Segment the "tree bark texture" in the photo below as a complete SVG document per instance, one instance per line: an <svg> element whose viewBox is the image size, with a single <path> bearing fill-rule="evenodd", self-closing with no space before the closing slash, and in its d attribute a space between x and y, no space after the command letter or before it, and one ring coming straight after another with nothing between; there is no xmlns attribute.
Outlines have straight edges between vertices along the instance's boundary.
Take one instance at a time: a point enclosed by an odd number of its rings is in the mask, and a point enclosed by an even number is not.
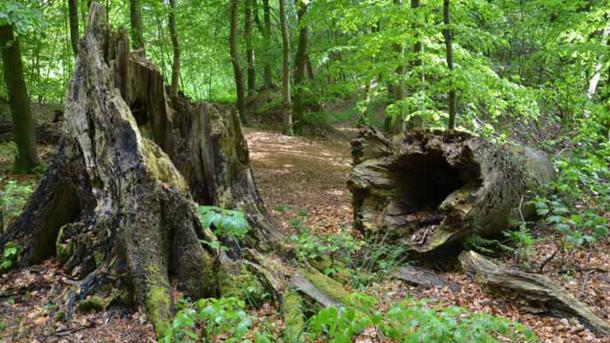
<svg viewBox="0 0 610 343"><path fill-rule="evenodd" d="M247 76L248 78L247 80L248 92L251 96L255 92L256 88L256 79L255 58L253 42L253 34L252 29L253 25L253 18L252 9L254 0L245 0L245 4L244 8L245 16L244 35L246 43Z"/></svg>
<svg viewBox="0 0 610 343"><path fill-rule="evenodd" d="M247 122L246 117L246 108L245 89L243 72L239 61L238 38L238 0L230 0L230 25L229 44L231 60L233 68L236 87L237 103L237 108L240 118L244 124Z"/></svg>
<svg viewBox="0 0 610 343"><path fill-rule="evenodd" d="M177 0L169 0L170 7L169 12L168 19L170 35L171 40L173 49L173 55L172 70L171 83L170 94L174 97L178 94L179 86L180 75L181 53L180 46L179 37L176 26L176 4Z"/></svg>
<svg viewBox="0 0 610 343"><path fill-rule="evenodd" d="M452 81L454 68L453 61L453 35L451 27L450 6L450 0L444 0L443 5L443 10L444 26L443 32L446 49L446 59L449 72L449 79L450 77L448 96L448 106L449 118L448 129L451 130L455 129L457 109L457 95Z"/></svg>
<svg viewBox="0 0 610 343"><path fill-rule="evenodd" d="M35 264L53 255L57 256L66 270L81 281L65 298L68 310L92 293L110 297L117 290L127 290L129 295L145 309L160 336L169 324L173 307L169 279L175 280L179 289L194 298L223 294L233 283L227 281L235 272L232 261L251 256L247 267L268 272L256 264L256 252L248 252L251 247L259 251L278 250L283 238L268 218L249 166L247 146L236 114L219 112L213 105L191 103L183 97L170 97L164 87L161 73L137 52L130 53L127 33L108 34L104 8L94 2L78 56L75 74L67 96L64 130L56 156L43 180L19 218L14 221L0 237L0 251L9 241L19 246L20 266ZM198 215L195 200L202 204L238 209L247 213L250 230L241 247L236 248L201 225ZM224 252L211 249L199 240L212 241L221 239L231 248L231 260Z"/></svg>
<svg viewBox="0 0 610 343"><path fill-rule="evenodd" d="M601 335L610 335L610 324L598 316L586 305L577 299L567 291L553 282L547 277L543 275L527 273L497 265L490 260L479 254L471 251L464 251L459 258L461 263L468 275L474 276L479 282L490 288L509 294L518 294L519 298L526 300L540 308L542 312L547 312L560 317L576 317L586 326Z"/></svg>
<svg viewBox="0 0 610 343"><path fill-rule="evenodd" d="M482 139L465 133L418 130L408 131L402 136L389 139L373 129L364 128L352 143L353 168L348 184L353 196L355 228L365 233L380 231L414 251L422 253L431 251L468 234L493 235L509 228L514 220L520 219L520 212L527 216L526 209L521 208L525 192L532 184L549 182L555 173L546 154L526 148L518 147L509 148L497 147Z"/></svg>
<svg viewBox="0 0 610 343"><path fill-rule="evenodd" d="M143 34L143 28L141 14L141 9L140 0L129 0L130 12L131 36L132 42L134 48L141 51L142 55L145 55L145 46Z"/></svg>
<svg viewBox="0 0 610 343"><path fill-rule="evenodd" d="M20 47L18 39L14 34L12 26L8 25L0 26L0 49L2 54L3 68L3 76L7 89L14 130L13 137L18 149L18 153L15 160L15 170L19 172L29 172L39 164L39 160L36 147L36 140L34 126L34 121L31 110L30 101L28 94L24 77L24 72Z"/></svg>
<svg viewBox="0 0 610 343"><path fill-rule="evenodd" d="M280 25L281 27L283 52L282 57L283 61L282 76L282 91L284 114L284 134L293 135L292 101L291 97L290 74L290 40L287 15L286 12L286 0L279 0L279 7Z"/></svg>
<svg viewBox="0 0 610 343"><path fill-rule="evenodd" d="M79 33L78 10L78 0L68 0L69 18L70 36L71 44L73 51L75 55L78 53Z"/></svg>
<svg viewBox="0 0 610 343"><path fill-rule="evenodd" d="M264 80L266 89L270 89L273 88L273 80L271 58L268 54L271 48L271 35L272 31L271 14L271 10L269 0L262 0L263 6L264 33L264 44L267 54L264 62L263 71Z"/></svg>
<svg viewBox="0 0 610 343"><path fill-rule="evenodd" d="M294 77L295 83L295 93L293 105L293 111L294 129L296 133L301 133L303 127L306 108L306 92L305 87L308 56L308 50L310 30L305 17L308 11L309 4L307 4L300 0L296 0L296 5L298 10L299 26L299 34L298 43L295 61L295 73Z"/></svg>

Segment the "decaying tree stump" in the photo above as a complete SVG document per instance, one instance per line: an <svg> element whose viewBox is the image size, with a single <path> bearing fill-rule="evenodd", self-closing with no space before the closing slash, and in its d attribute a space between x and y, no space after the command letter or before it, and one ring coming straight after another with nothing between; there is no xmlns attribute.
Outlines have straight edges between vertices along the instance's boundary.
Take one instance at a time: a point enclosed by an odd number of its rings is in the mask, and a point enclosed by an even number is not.
<svg viewBox="0 0 610 343"><path fill-rule="evenodd" d="M550 160L542 153L526 148L505 148L497 147L482 139L463 132L415 130L407 131L404 136L390 140L374 129L363 128L352 144L353 169L348 184L353 196L353 204L356 228L366 233L382 231L416 252L428 252L468 234L492 235L510 227L512 221L528 215L522 206L524 193L533 183L544 183L553 178L554 173Z"/></svg>
<svg viewBox="0 0 610 343"><path fill-rule="evenodd" d="M136 53L130 53L126 32L112 33L107 26L105 8L92 1L85 37L81 40L74 78L67 96L63 133L56 156L43 180L22 213L0 237L0 251L9 243L19 246L19 266L33 265L56 254L65 270L81 281L65 295L67 318L76 303L91 295L101 295L108 303L143 306L159 335L163 335L169 325L173 309L170 282L192 298L226 295L237 296L254 283L266 289L298 325L300 296L296 291L300 285L291 278L299 269L291 249L268 216L255 184L249 164L247 147L236 112L223 113L210 104L193 104L181 95L170 96L156 67ZM210 228L202 227L195 203L242 210L246 213L250 228L247 237L239 245L225 237L216 237ZM315 270L303 269L312 289L333 283L326 276ZM209 243L219 239L230 248L228 253L212 248ZM337 300L341 297L321 289L321 293Z"/></svg>
<svg viewBox="0 0 610 343"><path fill-rule="evenodd" d="M505 268L495 264L481 255L471 251L464 251L459 258L467 274L474 276L483 284L492 288L511 294L516 294L521 298L525 299L547 310L554 315L563 317L568 316L575 316L586 326L598 333L606 335L610 334L610 324L599 317L588 307L564 289L554 283L547 277L542 275L527 273L514 269Z"/></svg>

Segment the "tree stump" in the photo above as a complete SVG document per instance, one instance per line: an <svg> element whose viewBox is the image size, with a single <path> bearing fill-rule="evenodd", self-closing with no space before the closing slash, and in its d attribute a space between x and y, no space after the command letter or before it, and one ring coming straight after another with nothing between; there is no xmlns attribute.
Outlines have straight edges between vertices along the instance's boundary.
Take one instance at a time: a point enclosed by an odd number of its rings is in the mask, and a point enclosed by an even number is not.
<svg viewBox="0 0 610 343"><path fill-rule="evenodd" d="M64 125L57 154L39 187L32 196L21 216L0 237L0 251L9 242L18 246L21 266L36 264L56 254L66 270L82 281L65 296L69 315L75 303L96 292L112 295L114 301L134 302L143 307L160 335L167 330L174 305L170 290L170 279L188 296L196 298L220 295L227 288L240 286L225 280L242 271L239 260L244 259L248 248L266 251L283 247L283 238L270 220L257 190L249 164L247 147L237 115L233 112L225 114L208 104L193 104L182 96L169 97L156 67L138 55L130 53L126 32L111 33L107 26L105 8L92 2L85 37L81 40L75 73L67 97ZM240 249L231 249L231 260L223 253L200 242L218 240L209 228L202 227L195 202L242 210L246 213L251 229ZM263 269L252 257L247 267ZM283 287L279 280L274 287Z"/></svg>
<svg viewBox="0 0 610 343"><path fill-rule="evenodd" d="M410 130L400 137L389 139L375 129L363 128L352 144L353 169L348 184L353 196L354 220L356 229L368 233L380 231L414 251L422 253L431 251L468 234L493 235L510 227L512 222L530 214L522 207L524 194L533 184L546 183L554 177L554 170L546 154L528 148L516 147L497 147L481 138L463 132L447 131Z"/></svg>

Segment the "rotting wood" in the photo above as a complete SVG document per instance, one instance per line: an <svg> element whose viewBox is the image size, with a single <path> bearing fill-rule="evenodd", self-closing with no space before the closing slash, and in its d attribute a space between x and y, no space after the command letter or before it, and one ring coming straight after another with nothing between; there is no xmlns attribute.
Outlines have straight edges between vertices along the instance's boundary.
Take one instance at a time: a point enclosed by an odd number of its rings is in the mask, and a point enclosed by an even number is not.
<svg viewBox="0 0 610 343"><path fill-rule="evenodd" d="M586 326L599 334L610 335L610 325L598 316L587 306L567 291L554 283L544 275L528 273L498 265L481 255L472 251L464 251L459 257L461 263L467 274L473 276L483 285L511 294L515 294L527 300L538 307L542 307L554 315L563 317L568 316L575 316Z"/></svg>
<svg viewBox="0 0 610 343"><path fill-rule="evenodd" d="M353 196L354 219L355 227L366 234L380 230L389 232L391 238L412 250L422 253L431 251L469 234L493 235L511 227L522 215L531 216L532 210L518 207L527 190L535 184L544 184L555 176L550 160L544 153L523 147L498 147L482 139L463 132L449 131L409 130L402 136L391 139L372 128L363 128L352 142L353 169L348 184Z"/></svg>

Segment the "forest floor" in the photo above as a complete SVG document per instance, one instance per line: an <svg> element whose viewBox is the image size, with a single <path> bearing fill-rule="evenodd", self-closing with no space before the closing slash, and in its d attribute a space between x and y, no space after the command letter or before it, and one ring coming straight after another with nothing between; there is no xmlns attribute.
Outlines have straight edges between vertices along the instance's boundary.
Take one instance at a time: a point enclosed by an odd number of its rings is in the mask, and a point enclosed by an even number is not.
<svg viewBox="0 0 610 343"><path fill-rule="evenodd" d="M251 162L259 189L269 210L282 226L283 232L288 235L295 234L290 222L297 216L303 219L314 235L334 235L340 232L351 232L352 215L350 193L345 185L352 165L349 150L349 133L324 137L288 137L274 132L255 129L245 129L249 145ZM56 261L50 260L41 265L10 272L0 277L0 342L155 342L153 329L140 314L116 310L98 313L76 313L71 321L59 321L55 318L58 306L53 300L75 281L62 272ZM529 326L545 342L603 342L574 320L561 319L529 313L519 300L491 296L456 268L440 273L443 278L461 285L459 290L418 288L390 278L384 278L372 283L364 292L376 296L382 308L408 297L427 298L433 303L444 305L455 305L517 320ZM545 266L545 273L592 307L603 318L610 320L610 273L610 245L607 241L587 250L559 254ZM541 227L536 233L540 238L534 247L529 262L535 268L555 250L555 237ZM258 316L277 321L276 331L281 329L281 318L272 306L264 306L255 312ZM373 342L372 333L366 332L358 338L357 342ZM503 256L506 264L515 264L514 256ZM0 170L6 171L6 164L0 160Z"/></svg>

